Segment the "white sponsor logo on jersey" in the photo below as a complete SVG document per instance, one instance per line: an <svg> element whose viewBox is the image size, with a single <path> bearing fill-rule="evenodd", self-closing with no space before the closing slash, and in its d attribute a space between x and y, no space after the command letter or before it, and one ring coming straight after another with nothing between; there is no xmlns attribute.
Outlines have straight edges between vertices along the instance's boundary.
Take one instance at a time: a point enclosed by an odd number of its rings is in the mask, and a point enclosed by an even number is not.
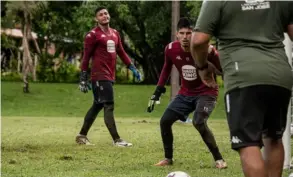
<svg viewBox="0 0 293 177"><path fill-rule="evenodd" d="M182 60L183 59L179 56L176 56L177 61L178 60Z"/></svg>
<svg viewBox="0 0 293 177"><path fill-rule="evenodd" d="M107 51L110 53L115 53L115 42L112 40L108 40L107 43Z"/></svg>
<svg viewBox="0 0 293 177"><path fill-rule="evenodd" d="M241 5L242 12L243 11L258 10L265 9L269 9L270 7L270 3L269 1L261 0L245 0L246 3L242 4Z"/></svg>
<svg viewBox="0 0 293 177"><path fill-rule="evenodd" d="M196 68L194 66L190 65L185 65L181 67L182 71L182 74L184 79L190 81L196 80L197 78Z"/></svg>

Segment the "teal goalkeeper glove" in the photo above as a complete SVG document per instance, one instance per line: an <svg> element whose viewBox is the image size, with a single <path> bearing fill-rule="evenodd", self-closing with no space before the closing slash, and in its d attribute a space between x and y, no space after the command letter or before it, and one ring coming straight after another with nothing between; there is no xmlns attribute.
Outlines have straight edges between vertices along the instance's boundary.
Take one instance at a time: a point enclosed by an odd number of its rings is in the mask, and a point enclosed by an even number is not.
<svg viewBox="0 0 293 177"><path fill-rule="evenodd" d="M137 69L133 64L130 64L128 68L128 69L132 71L134 75L139 82L141 81L141 75L139 71Z"/></svg>

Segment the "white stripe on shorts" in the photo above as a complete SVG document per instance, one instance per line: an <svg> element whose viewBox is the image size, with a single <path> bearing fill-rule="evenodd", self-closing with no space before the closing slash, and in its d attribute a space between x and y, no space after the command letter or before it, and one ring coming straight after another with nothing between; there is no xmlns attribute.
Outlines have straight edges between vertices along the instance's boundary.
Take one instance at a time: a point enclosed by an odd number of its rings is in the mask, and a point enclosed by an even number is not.
<svg viewBox="0 0 293 177"><path fill-rule="evenodd" d="M230 101L229 94L226 94L226 110L228 114L230 111Z"/></svg>

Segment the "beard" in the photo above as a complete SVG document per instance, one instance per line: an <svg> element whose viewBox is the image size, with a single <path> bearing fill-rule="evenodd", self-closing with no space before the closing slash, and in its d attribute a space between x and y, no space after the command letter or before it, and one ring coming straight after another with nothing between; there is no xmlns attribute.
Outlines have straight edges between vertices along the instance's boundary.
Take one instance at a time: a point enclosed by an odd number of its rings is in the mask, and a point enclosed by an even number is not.
<svg viewBox="0 0 293 177"><path fill-rule="evenodd" d="M108 26L109 25L109 21L107 22L103 22L99 23L99 25L104 26Z"/></svg>
<svg viewBox="0 0 293 177"><path fill-rule="evenodd" d="M189 47L189 44L182 44L182 47L187 48Z"/></svg>
<svg viewBox="0 0 293 177"><path fill-rule="evenodd" d="M103 21L99 22L100 25L105 26L109 25L110 21L110 17L105 20L101 20Z"/></svg>

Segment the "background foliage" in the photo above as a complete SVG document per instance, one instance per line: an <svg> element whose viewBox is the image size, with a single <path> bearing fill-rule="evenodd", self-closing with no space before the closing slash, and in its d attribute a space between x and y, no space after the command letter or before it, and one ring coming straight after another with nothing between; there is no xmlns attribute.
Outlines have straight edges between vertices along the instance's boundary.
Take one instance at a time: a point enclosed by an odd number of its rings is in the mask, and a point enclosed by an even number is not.
<svg viewBox="0 0 293 177"><path fill-rule="evenodd" d="M76 53L80 54L78 60L82 57L83 41L85 34L95 26L94 17L94 12L97 7L104 6L109 9L111 17L111 26L119 31L123 39L123 43L126 51L132 59L136 66L140 67L144 77L144 83L149 84L155 84L157 81L164 62L163 52L165 47L171 40L171 1L111 1L107 2L97 1L49 1L41 4L31 3L31 5L40 8L32 8L28 9L32 17L32 29L38 36L37 40L43 53L39 56L40 61L37 71L38 81L43 82L77 82L79 78L73 79L79 72L78 66L74 67L61 61L61 67L54 71L54 64L53 60L65 60ZM5 1L1 3L1 14L2 18L1 22L2 28L14 28L19 26L21 17L18 11L13 11L16 13L7 13L15 9L20 9L18 2L9 2ZM194 24L200 9L201 1L189 1L187 2L180 2L180 11L181 17L185 16L190 17ZM19 39L1 35L2 46L6 48L10 48L13 52L12 60L16 60L18 48L21 44ZM118 61L117 72L117 82L131 82L133 77L125 72L125 67ZM54 55L50 56L47 52L48 46L53 43L57 49ZM9 72L15 72L16 68L13 66L9 68ZM7 75L2 75L4 80L8 80ZM16 74L8 74L10 77ZM32 46L32 53L35 52Z"/></svg>

